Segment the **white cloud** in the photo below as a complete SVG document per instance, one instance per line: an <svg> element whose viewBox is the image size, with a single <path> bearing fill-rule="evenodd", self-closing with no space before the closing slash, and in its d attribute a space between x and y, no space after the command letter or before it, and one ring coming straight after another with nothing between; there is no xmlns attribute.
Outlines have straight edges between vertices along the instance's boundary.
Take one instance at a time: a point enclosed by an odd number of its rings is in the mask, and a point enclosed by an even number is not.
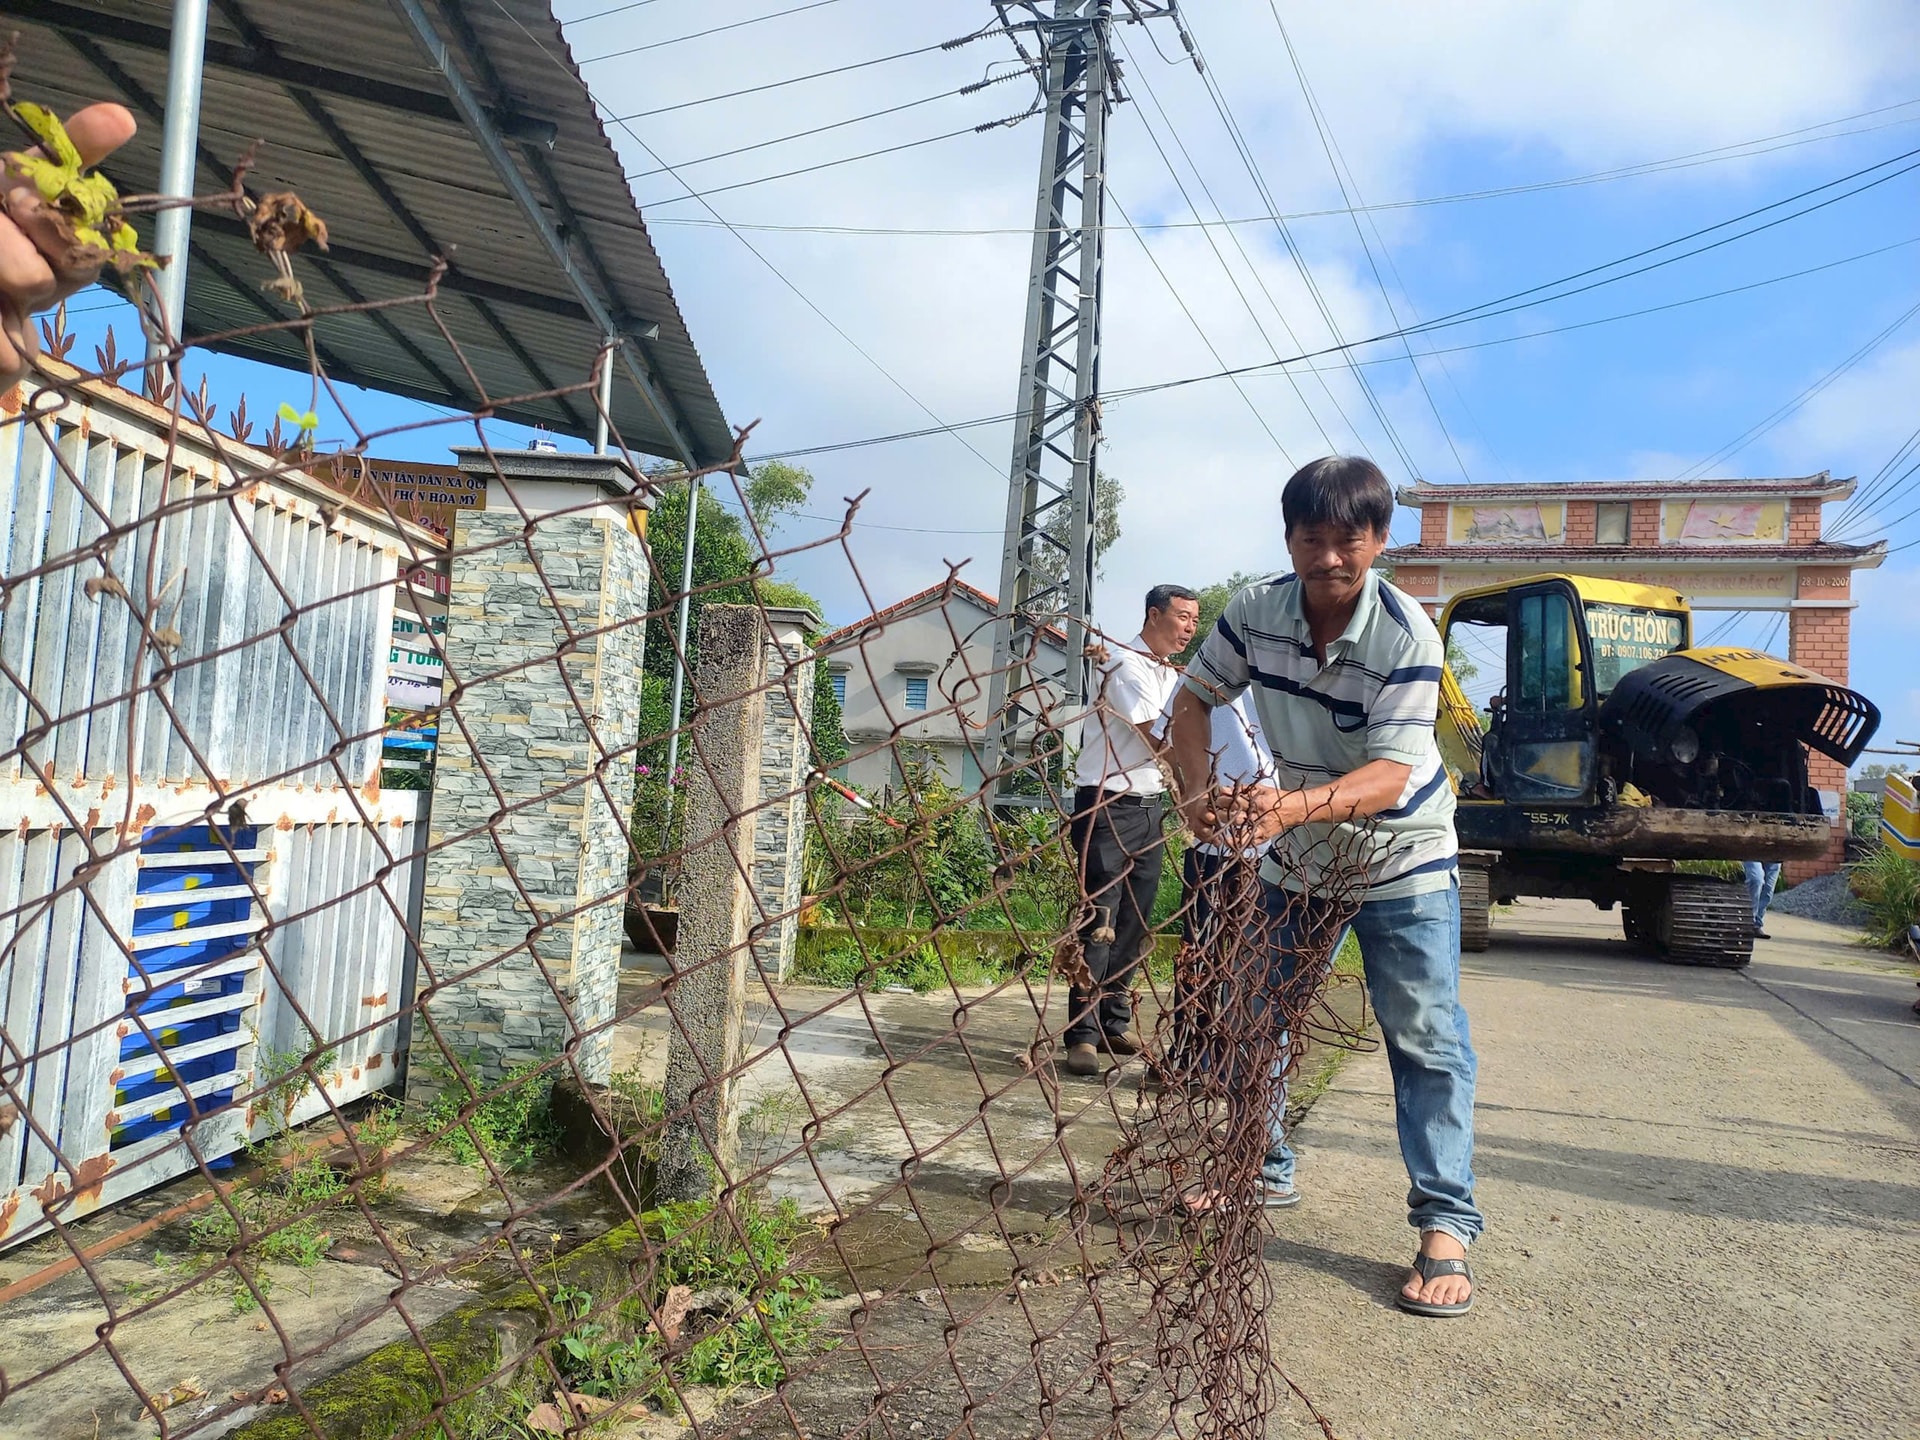
<svg viewBox="0 0 1920 1440"><path fill-rule="evenodd" d="M1600 3L1549 6L1515 0L1369 0L1351 5L1281 7L1348 159L1373 201L1466 188L1434 158L1461 141L1511 158L1500 179L1529 179L1723 144L1906 98L1920 69L1915 9L1900 4ZM1026 236L857 236L752 232L746 237L911 392L947 421L1005 412L1015 401L1028 250ZM1098 604L1124 621L1147 583L1281 564L1276 493L1287 463L1233 387L1213 383L1109 405L1103 465L1128 483L1129 505ZM666 223L706 215L696 203L648 206L648 220L729 416L762 419L755 447L768 451L921 427L930 420L724 230ZM984 462L948 436L818 457L815 514L838 514L837 498L871 488L863 519L955 534L859 529L853 547L871 595L882 604L939 578L942 558L974 557L969 579L996 588L1011 433L1005 424L965 432ZM1033 120L1016 130L968 137L714 197L729 219L776 225L1023 227L1030 224L1039 132ZM648 110L930 43L983 22L985 5L901 6L862 0L588 69L615 113ZM955 88L1012 52L995 40L632 122L645 142L676 162ZM1316 208L1338 199L1264 0L1188 7L1216 77L1286 209ZM1189 215L1147 133L1187 143L1227 212L1263 208L1191 67L1163 65L1130 26L1132 105L1118 114L1110 173L1114 194L1137 221ZM1103 377L1106 389L1215 369L1216 360L1127 233L1111 234ZM1199 230L1155 231L1152 248L1227 364L1258 363L1293 345L1237 247L1216 235L1257 323ZM1024 81L686 171L701 186L723 185L1016 112L1032 93ZM1387 327L1386 307L1344 221L1295 226L1323 299L1349 337ZM760 0L678 0L573 28L574 53L584 56L766 13ZM1235 234L1303 345L1327 342L1317 308L1273 230L1243 226ZM1448 448L1404 365L1368 371L1407 448L1435 479L1452 473ZM1294 462L1324 453L1330 444L1282 377L1248 378L1245 392ZM1333 400L1383 459L1393 455L1354 380L1338 373L1299 381L1336 449L1354 444ZM787 567L845 619L863 604L844 557L822 552ZM1436 368L1427 377L1473 473L1501 474ZM1411 280L1429 260L1413 248L1424 221L1413 211L1381 222ZM1640 458L1593 457L1594 473L1627 474ZM635 183L643 202L676 192L667 176ZM1707 184L1728 166L1655 183ZM631 170L652 164L616 129Z"/></svg>

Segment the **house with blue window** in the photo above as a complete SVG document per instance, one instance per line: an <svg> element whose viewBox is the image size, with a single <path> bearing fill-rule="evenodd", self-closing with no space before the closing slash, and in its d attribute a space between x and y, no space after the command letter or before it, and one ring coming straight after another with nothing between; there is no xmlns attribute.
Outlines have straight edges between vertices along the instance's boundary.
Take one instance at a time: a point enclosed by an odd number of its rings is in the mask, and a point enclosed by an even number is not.
<svg viewBox="0 0 1920 1440"><path fill-rule="evenodd" d="M919 757L934 765L949 783L968 791L981 785L997 600L957 579L930 587L829 634L818 649L840 705L851 757L834 774L864 790L877 791L900 782L903 765ZM1053 649L1047 663L1057 670L1064 652L1064 634L1049 630L1044 642Z"/></svg>

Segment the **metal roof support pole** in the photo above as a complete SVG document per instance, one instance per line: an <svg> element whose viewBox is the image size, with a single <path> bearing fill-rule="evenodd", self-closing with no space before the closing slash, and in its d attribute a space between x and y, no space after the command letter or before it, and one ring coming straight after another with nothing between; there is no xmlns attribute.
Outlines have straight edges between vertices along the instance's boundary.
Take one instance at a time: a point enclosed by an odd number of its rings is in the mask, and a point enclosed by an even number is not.
<svg viewBox="0 0 1920 1440"><path fill-rule="evenodd" d="M162 196L185 198L194 195L196 150L198 141L208 8L207 0L174 0L162 148L158 190ZM158 364L184 332L184 316L192 207L177 204L157 213L155 253L168 262L155 279L161 307L158 325L149 329L146 355L149 364Z"/></svg>
<svg viewBox="0 0 1920 1440"><path fill-rule="evenodd" d="M699 499L703 496L703 486L697 478L689 481L688 510L676 632L680 638L674 664L669 715L670 733L667 765L669 794L671 795L678 764L681 707L687 668L687 649L691 641L689 622Z"/></svg>
<svg viewBox="0 0 1920 1440"><path fill-rule="evenodd" d="M1060 705L1071 715L1087 697L1086 639L1093 566L1094 479L1099 435L1098 376L1106 122L1112 0L1056 0L1051 18L1040 19L1037 3L1025 7L1036 15L1048 102L1038 189L1030 279L990 686L989 761L1001 801L1039 803L1053 786L1051 757L1037 753L1047 741L1047 710ZM1047 659L1047 631L1064 620L1065 650L1057 666Z"/></svg>
<svg viewBox="0 0 1920 1440"><path fill-rule="evenodd" d="M608 336L601 358L597 395L597 411L595 421L594 454L603 454L607 452L610 412L612 397L612 381L615 352L619 344L618 337Z"/></svg>
<svg viewBox="0 0 1920 1440"><path fill-rule="evenodd" d="M461 119L475 138L507 190L578 297L589 318L604 334L620 336L623 359L633 382L675 444L681 460L690 470L700 468L694 446L646 375L631 333L619 324L607 297L602 297L581 270L572 253L514 159L491 114L454 61L446 43L419 0L390 0L391 9L404 21L424 56L439 74Z"/></svg>

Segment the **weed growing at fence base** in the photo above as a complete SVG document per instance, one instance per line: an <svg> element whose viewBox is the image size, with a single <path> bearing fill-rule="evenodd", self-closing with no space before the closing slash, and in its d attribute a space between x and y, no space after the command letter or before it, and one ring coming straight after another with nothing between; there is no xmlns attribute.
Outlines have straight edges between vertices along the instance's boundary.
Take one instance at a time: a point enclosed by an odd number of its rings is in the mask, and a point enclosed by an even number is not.
<svg viewBox="0 0 1920 1440"><path fill-rule="evenodd" d="M560 1132L551 1110L551 1092L556 1077L545 1059L532 1060L510 1070L496 1086L475 1080L484 1098L462 1124L461 1115L472 1102L464 1087L455 1083L452 1070L443 1064L429 1062L423 1054L416 1062L440 1088L423 1109L419 1123L427 1133L437 1135L452 1157L461 1164L480 1165L483 1151L493 1164L503 1170L519 1170L555 1148ZM487 1073L477 1057L461 1057L461 1068L469 1077Z"/></svg>
<svg viewBox="0 0 1920 1440"><path fill-rule="evenodd" d="M728 1222L706 1200L673 1205L643 1215L640 1223L663 1247L647 1298L653 1313L666 1321L666 1335L652 1326L647 1305L628 1299L611 1315L585 1290L557 1282L547 1298L569 1324L549 1352L566 1390L628 1404L643 1400L678 1414L674 1385L771 1388L787 1377L789 1360L816 1349L817 1307L829 1294L818 1277L794 1271L793 1243L815 1232L789 1200L773 1205L750 1198L735 1202Z"/></svg>
<svg viewBox="0 0 1920 1440"><path fill-rule="evenodd" d="M239 1274L221 1276L233 1286L232 1298L235 1310L247 1313L258 1305L255 1289L262 1295L272 1292L272 1274L261 1261L310 1268L323 1258L334 1239L327 1227L327 1211L347 1200L348 1185L324 1158L312 1157L298 1162L284 1172L233 1193L232 1204L244 1222L244 1234L265 1234L235 1255L254 1285L251 1290ZM216 1207L194 1218L187 1229L192 1249L203 1254L233 1254L243 1239L243 1225L225 1207ZM165 1270L196 1268L199 1263L156 1255L156 1262Z"/></svg>

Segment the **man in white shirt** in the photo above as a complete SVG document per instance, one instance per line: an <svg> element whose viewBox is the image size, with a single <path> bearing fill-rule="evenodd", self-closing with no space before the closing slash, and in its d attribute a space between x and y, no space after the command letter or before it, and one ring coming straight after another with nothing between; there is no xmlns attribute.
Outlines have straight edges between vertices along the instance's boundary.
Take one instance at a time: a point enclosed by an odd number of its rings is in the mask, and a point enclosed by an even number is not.
<svg viewBox="0 0 1920 1440"><path fill-rule="evenodd" d="M1081 932L1087 974L1091 975L1093 990L1071 986L1064 1067L1069 1074L1091 1077L1100 1071L1099 1050L1122 1059L1139 1053L1141 1043L1131 1032L1131 982L1146 940L1163 865L1162 804L1165 782L1159 763L1161 721L1180 676L1166 661L1191 640L1198 622L1198 601L1190 589L1163 584L1148 592L1141 635L1109 655L1094 672L1092 704L1085 719L1075 774L1076 792L1069 828L1082 890L1094 911Z"/></svg>
<svg viewBox="0 0 1920 1440"><path fill-rule="evenodd" d="M1172 1075L1183 1076L1220 1064L1226 1057L1215 1052L1208 1031L1225 998L1224 987L1229 981L1216 918L1220 910L1250 896L1258 908L1260 845L1236 849L1217 836L1188 846L1183 866L1182 964L1176 968L1173 1001L1173 1037L1168 1060ZM1209 779L1215 790L1275 785L1276 763L1246 694L1212 709L1209 751L1212 763ZM1166 737L1179 690L1177 686L1163 713L1160 735Z"/></svg>

